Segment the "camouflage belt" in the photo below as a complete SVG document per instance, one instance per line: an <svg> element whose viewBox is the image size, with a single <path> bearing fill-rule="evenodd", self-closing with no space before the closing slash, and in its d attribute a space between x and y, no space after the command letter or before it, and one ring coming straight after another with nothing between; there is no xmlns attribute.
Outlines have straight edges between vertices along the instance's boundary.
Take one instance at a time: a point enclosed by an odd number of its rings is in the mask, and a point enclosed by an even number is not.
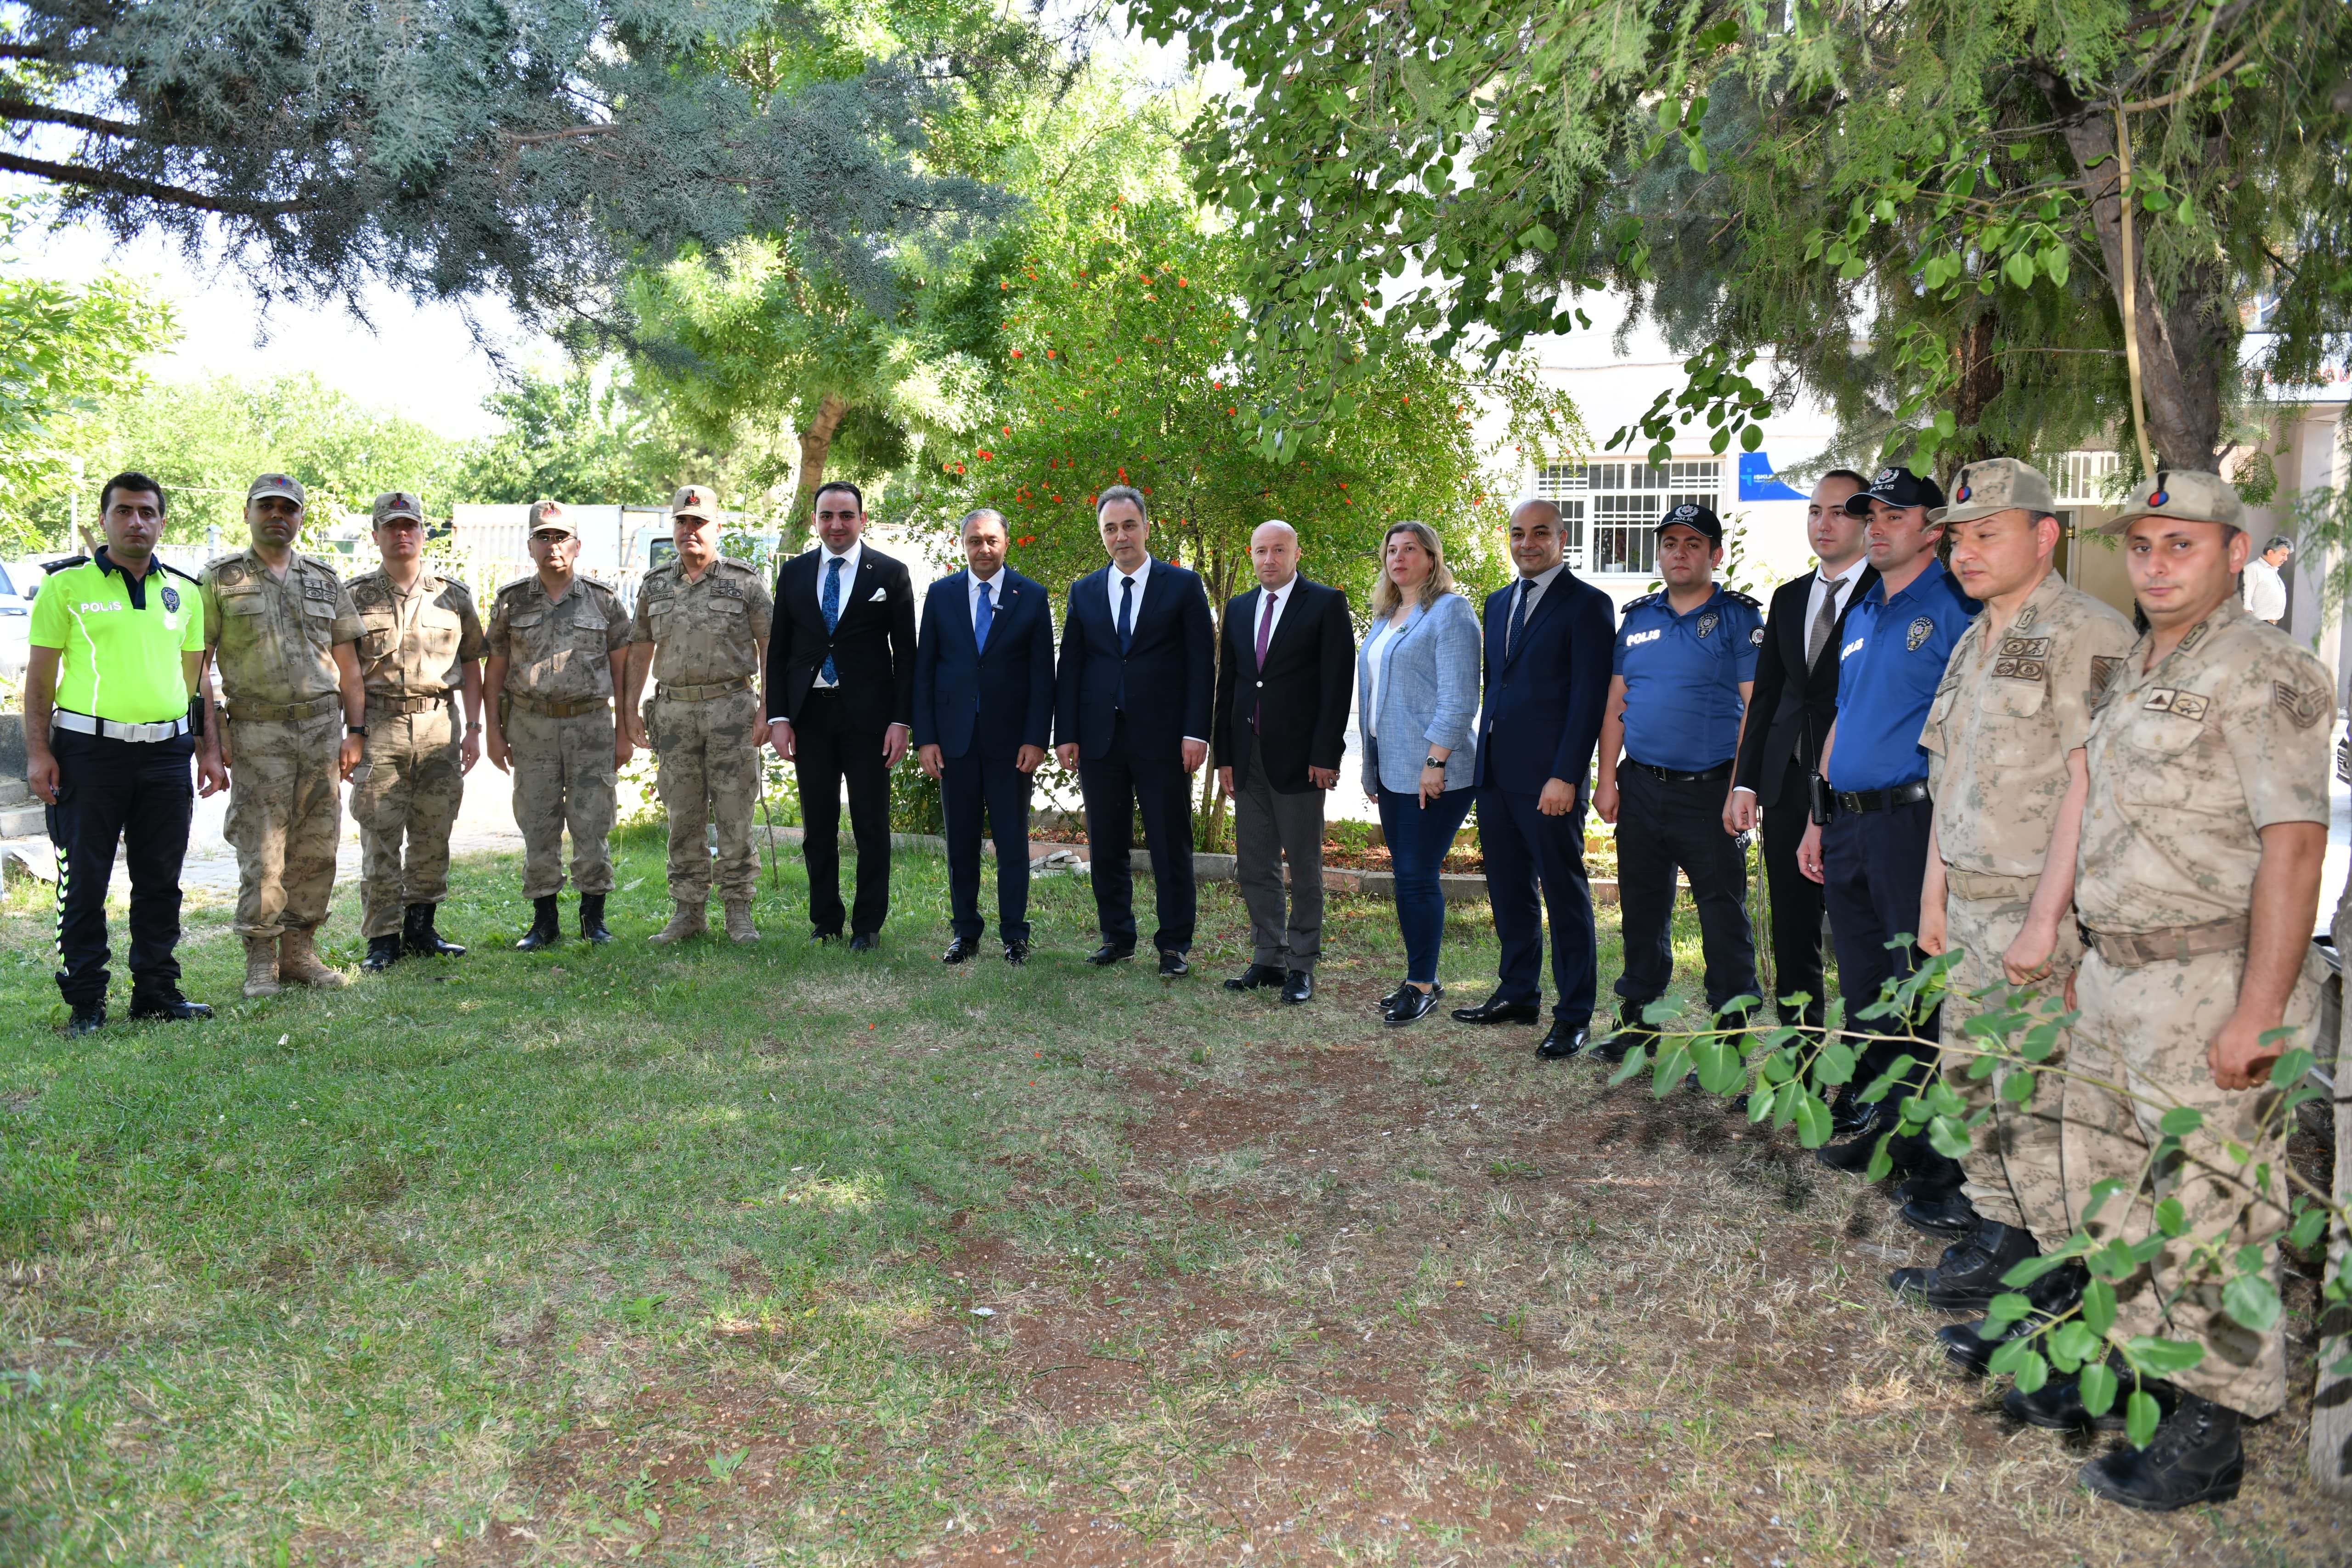
<svg viewBox="0 0 2352 1568"><path fill-rule="evenodd" d="M226 707L229 720L238 722L275 722L305 721L339 711L341 704L341 694L330 694L306 702L278 705L233 702Z"/></svg>
<svg viewBox="0 0 2352 1568"><path fill-rule="evenodd" d="M2243 916L2200 924L2135 932L2105 932L2084 930L2092 946L2105 963L2117 968L2136 968L2160 962L2186 962L2194 957L2245 947L2250 937L2250 920Z"/></svg>
<svg viewBox="0 0 2352 1568"><path fill-rule="evenodd" d="M605 698L571 701L551 701L531 698L520 693L509 692L504 695L514 708L535 715L558 719L574 717L606 710L610 700Z"/></svg>
<svg viewBox="0 0 2352 1568"><path fill-rule="evenodd" d="M1970 872L1948 866L1946 872L1948 889L1963 900L1972 901L2015 901L2029 899L2038 883L2038 877L2016 877Z"/></svg>
<svg viewBox="0 0 2352 1568"><path fill-rule="evenodd" d="M366 706L369 711L395 715L415 715L446 706L451 699L451 693L446 689L440 693L429 696L404 697L380 696L372 692L367 696Z"/></svg>
<svg viewBox="0 0 2352 1568"><path fill-rule="evenodd" d="M695 702L708 700L736 692L750 689L754 682L749 675L720 682L697 685L671 685L665 682L657 688L657 697L664 700Z"/></svg>

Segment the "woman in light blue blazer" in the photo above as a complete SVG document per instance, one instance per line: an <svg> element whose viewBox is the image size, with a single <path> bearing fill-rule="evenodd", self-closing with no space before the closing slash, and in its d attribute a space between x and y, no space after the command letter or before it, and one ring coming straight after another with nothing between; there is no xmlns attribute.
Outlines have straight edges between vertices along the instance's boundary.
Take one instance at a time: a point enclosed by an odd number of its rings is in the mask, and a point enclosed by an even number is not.
<svg viewBox="0 0 2352 1568"><path fill-rule="evenodd" d="M1390 1025L1410 1025L1433 1011L1443 990L1436 978L1446 909L1439 872L1473 802L1474 724L1481 694L1481 633L1475 610L1455 587L1436 533L1422 522L1407 521L1392 525L1384 539L1381 574L1372 599L1372 623L1359 654L1359 745L1366 795L1377 801L1394 875L1396 909L1408 958L1406 981L1382 1001Z"/></svg>

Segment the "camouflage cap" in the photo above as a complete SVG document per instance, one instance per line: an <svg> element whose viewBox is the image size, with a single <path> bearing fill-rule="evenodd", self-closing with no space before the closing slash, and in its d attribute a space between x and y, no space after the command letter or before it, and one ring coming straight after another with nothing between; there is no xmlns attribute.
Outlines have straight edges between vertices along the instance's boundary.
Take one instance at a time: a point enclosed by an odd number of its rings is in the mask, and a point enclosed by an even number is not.
<svg viewBox="0 0 2352 1568"><path fill-rule="evenodd" d="M706 486L689 485L677 489L669 506L674 517L692 517L712 521L719 521L719 509L715 491Z"/></svg>
<svg viewBox="0 0 2352 1568"><path fill-rule="evenodd" d="M2036 513L2054 514L2058 510L2050 482L2041 472L2015 458L2000 458L1968 465L1959 471L1949 505L1929 511L1929 521L1949 525L1977 521L2007 510L2022 510Z"/></svg>
<svg viewBox="0 0 2352 1568"><path fill-rule="evenodd" d="M2118 515L2100 527L2103 533L2121 534L2133 521L2145 516L2158 516L2210 522L2243 529L2243 508L2234 486L2217 474L2193 470L2158 470L2152 483L2130 495Z"/></svg>
<svg viewBox="0 0 2352 1568"><path fill-rule="evenodd" d="M553 500L541 500L531 504L529 514L529 531L534 533L545 530L559 530L578 538L578 528L570 521L563 504Z"/></svg>
<svg viewBox="0 0 2352 1568"><path fill-rule="evenodd" d="M273 496L291 500L299 507L306 505L306 496L302 485L290 476L280 473L268 473L256 478L248 487L247 502Z"/></svg>
<svg viewBox="0 0 2352 1568"><path fill-rule="evenodd" d="M373 502L372 526L380 528L390 520L404 519L422 523L424 520L420 500L413 493L394 491L380 494Z"/></svg>

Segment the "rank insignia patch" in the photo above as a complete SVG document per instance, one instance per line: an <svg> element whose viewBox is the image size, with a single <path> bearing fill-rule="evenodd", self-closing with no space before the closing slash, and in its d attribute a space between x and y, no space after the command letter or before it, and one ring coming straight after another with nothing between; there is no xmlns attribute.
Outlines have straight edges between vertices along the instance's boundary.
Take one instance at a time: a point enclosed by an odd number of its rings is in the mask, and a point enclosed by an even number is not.
<svg viewBox="0 0 2352 1568"><path fill-rule="evenodd" d="M1998 677L2005 677L2037 682L2044 679L2045 666L2042 659L2033 658L2003 658L1996 662L1993 673Z"/></svg>
<svg viewBox="0 0 2352 1568"><path fill-rule="evenodd" d="M2305 691L2282 682L2273 682L2274 700L2279 709L2289 716L2299 729L2309 729L2329 715L2332 705L2326 692L2318 690Z"/></svg>
<svg viewBox="0 0 2352 1568"><path fill-rule="evenodd" d="M2113 682L2124 661L2122 656L2095 656L2092 657L2089 690L2094 698L2103 694Z"/></svg>
<svg viewBox="0 0 2352 1568"><path fill-rule="evenodd" d="M2001 658L2047 658L2050 638L2007 637L2002 640L1999 651Z"/></svg>
<svg viewBox="0 0 2352 1568"><path fill-rule="evenodd" d="M1931 618L1922 616L1910 624L1906 637L1906 650L1916 651L1934 632L1934 624Z"/></svg>
<svg viewBox="0 0 2352 1568"><path fill-rule="evenodd" d="M2210 703L2206 698L2170 688L2158 688L2150 693L2143 707L2145 710L2168 713L2191 721L2202 721Z"/></svg>

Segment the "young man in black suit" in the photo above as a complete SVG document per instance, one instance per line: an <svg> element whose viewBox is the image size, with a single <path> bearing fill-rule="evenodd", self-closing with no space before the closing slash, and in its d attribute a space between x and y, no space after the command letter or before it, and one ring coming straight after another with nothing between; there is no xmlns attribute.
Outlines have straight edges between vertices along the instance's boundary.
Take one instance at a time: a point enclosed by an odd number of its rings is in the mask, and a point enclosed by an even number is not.
<svg viewBox="0 0 2352 1568"><path fill-rule="evenodd" d="M981 508L965 516L960 534L969 567L932 584L925 597L916 662L913 736L921 769L941 784L950 868L953 939L942 960L953 965L975 956L985 925L978 908L983 809L996 847L998 928L1007 963L1021 964L1028 955L1028 833L1032 780L1050 742L1054 706L1054 637L1046 589L1004 565L1010 534L1001 512Z"/></svg>
<svg viewBox="0 0 2352 1568"><path fill-rule="evenodd" d="M814 500L819 546L787 562L778 571L764 698L771 742L781 757L794 763L804 832L803 855L810 880L813 941L841 936L845 911L839 891L838 805L845 776L858 861L854 907L848 913L852 951L874 950L887 912L889 869L889 772L905 757L909 743L917 644L915 606L908 571L903 563L862 545L866 516L857 487L839 480L821 487Z"/></svg>
<svg viewBox="0 0 2352 1568"><path fill-rule="evenodd" d="M1835 718L1841 637L1847 609L1874 585L1878 575L1864 557L1864 521L1845 510L1846 500L1867 487L1862 475L1838 468L1824 475L1813 489L1808 508L1808 537L1819 562L1817 568L1780 586L1772 595L1724 823L1727 834L1744 833L1761 825L1762 857L1769 893L1775 1000L1801 994L1811 999L1800 1009L1779 1002L1780 1023L1818 1029L1824 1020L1823 889L1801 873L1795 857L1810 819L1811 777L1818 767L1822 740Z"/></svg>
<svg viewBox="0 0 2352 1568"><path fill-rule="evenodd" d="M1137 939L1130 862L1133 821L1139 803L1157 889L1159 973L1171 979L1185 975L1197 918L1189 781L1206 761L1214 693L1214 628L1202 581L1195 574L1148 555L1150 523L1142 495L1128 485L1105 489L1097 500L1098 526L1111 562L1070 587L1056 678L1055 751L1064 766L1078 771L1087 816L1092 878L1103 942L1087 962L1104 965L1133 955Z"/></svg>
<svg viewBox="0 0 2352 1568"><path fill-rule="evenodd" d="M1320 952L1323 914L1322 856L1325 792L1337 784L1355 670L1353 629L1346 594L1298 575L1298 537L1287 523L1270 520L1253 531L1250 554L1260 585L1228 602L1218 679L1213 738L1220 784L1234 803L1236 879L1251 916L1254 953L1249 969L1224 983L1231 991L1278 985L1284 1002L1301 1005L1312 997L1312 972ZM1290 876L1286 915L1283 868L1286 858Z"/></svg>
<svg viewBox="0 0 2352 1568"><path fill-rule="evenodd" d="M1485 694L1478 723L1475 777L1479 836L1501 954L1498 986L1482 1005L1454 1010L1454 1020L1473 1024L1532 1023L1540 1017L1545 916L1549 917L1556 1001L1553 1023L1537 1047L1546 1060L1573 1056L1586 1046L1598 988L1594 921L1582 851L1591 765L1605 711L1612 678L1616 615L1610 597L1568 570L1559 510L1550 501L1528 500L1513 510L1508 538L1518 580L1490 595L1485 605Z"/></svg>

